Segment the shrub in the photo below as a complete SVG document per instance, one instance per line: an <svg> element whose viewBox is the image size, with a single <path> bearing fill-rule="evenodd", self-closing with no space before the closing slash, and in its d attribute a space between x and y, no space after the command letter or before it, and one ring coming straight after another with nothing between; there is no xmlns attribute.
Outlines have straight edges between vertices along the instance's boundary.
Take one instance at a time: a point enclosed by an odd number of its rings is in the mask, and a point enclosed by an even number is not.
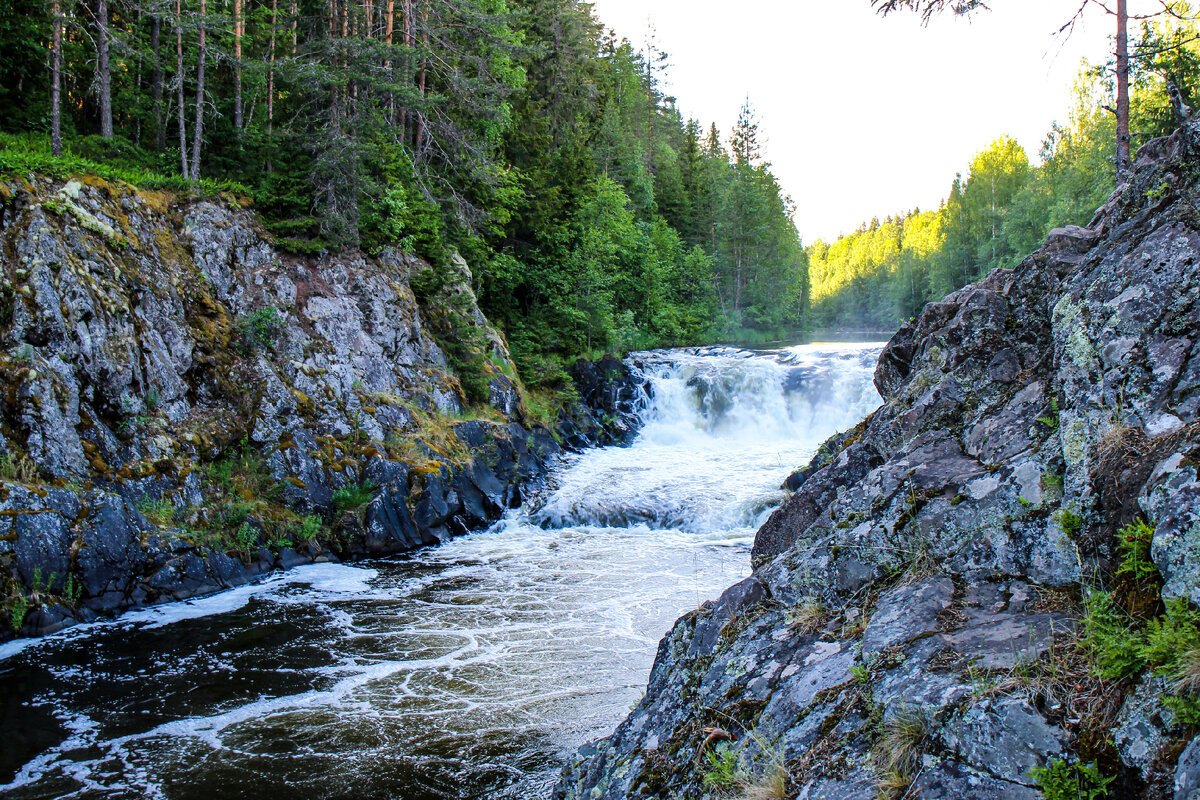
<svg viewBox="0 0 1200 800"><path fill-rule="evenodd" d="M1141 648L1142 637L1137 629L1137 622L1118 605L1110 593L1095 591L1085 601L1084 629L1083 644L1092 657L1094 673L1104 678L1119 679L1135 674L1145 667L1146 661Z"/></svg>
<svg viewBox="0 0 1200 800"><path fill-rule="evenodd" d="M30 606L29 600L24 595L20 595L12 601L10 612L10 623L14 633L18 633L21 629L26 615Z"/></svg>
<svg viewBox="0 0 1200 800"><path fill-rule="evenodd" d="M239 325L242 334L245 352L253 348L259 348L269 350L274 348L284 325L284 319L276 308L267 306L253 311L240 320Z"/></svg>
<svg viewBox="0 0 1200 800"><path fill-rule="evenodd" d="M322 529L322 522L319 516L311 515L306 515L301 521L297 531L297 535L301 543L308 543L314 540L320 533Z"/></svg>
<svg viewBox="0 0 1200 800"><path fill-rule="evenodd" d="M1029 774L1035 781L1047 800L1098 800L1108 795L1107 786L1114 780L1116 776L1103 776L1094 762L1089 764L1069 763L1061 759L1055 759L1045 766L1032 769Z"/></svg>
<svg viewBox="0 0 1200 800"><path fill-rule="evenodd" d="M369 482L351 483L337 489L333 494L332 498L335 509L340 512L361 507L369 502L374 498L377 487Z"/></svg>
<svg viewBox="0 0 1200 800"><path fill-rule="evenodd" d="M235 536L235 543L238 549L248 551L257 545L259 537L259 532L247 521L243 521Z"/></svg>
<svg viewBox="0 0 1200 800"><path fill-rule="evenodd" d="M1154 529L1144 521L1139 520L1123 527L1118 535L1118 547L1121 557L1121 562L1117 571L1117 575L1129 575L1137 584L1152 581L1158 576L1158 570L1151 557L1151 548Z"/></svg>
<svg viewBox="0 0 1200 800"><path fill-rule="evenodd" d="M708 766L703 776L703 783L707 786L722 789L729 789L739 785L741 778L739 760L737 752L731 748L718 751L710 751L707 755Z"/></svg>

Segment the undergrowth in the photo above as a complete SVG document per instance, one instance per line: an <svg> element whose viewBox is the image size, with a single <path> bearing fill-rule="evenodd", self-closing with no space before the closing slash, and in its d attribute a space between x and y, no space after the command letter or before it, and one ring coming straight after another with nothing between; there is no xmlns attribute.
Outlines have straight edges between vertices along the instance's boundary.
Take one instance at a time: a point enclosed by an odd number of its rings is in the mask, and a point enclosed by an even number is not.
<svg viewBox="0 0 1200 800"><path fill-rule="evenodd" d="M1087 764L1069 762L1062 759L1051 760L1045 767L1036 767L1029 772L1047 800L1097 800L1108 795L1107 787L1114 780L1116 776L1103 776L1095 762Z"/></svg>
<svg viewBox="0 0 1200 800"><path fill-rule="evenodd" d="M60 179L87 174L107 180L121 181L145 189L161 189L214 195L225 192L249 196L251 190L236 181L217 181L210 179L188 181L178 175L163 173L130 164L120 164L117 159L94 160L71 152L72 143L64 143L65 153L55 157L51 152L48 137L42 136L0 133L0 176L24 177L32 173Z"/></svg>

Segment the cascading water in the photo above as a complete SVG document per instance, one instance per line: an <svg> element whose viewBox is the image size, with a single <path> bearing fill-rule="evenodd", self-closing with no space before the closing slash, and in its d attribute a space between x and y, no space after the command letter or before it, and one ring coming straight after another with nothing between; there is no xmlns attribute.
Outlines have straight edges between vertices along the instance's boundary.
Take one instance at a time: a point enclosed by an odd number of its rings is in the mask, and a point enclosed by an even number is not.
<svg viewBox="0 0 1200 800"><path fill-rule="evenodd" d="M643 410L644 427L631 447L597 449L564 461L543 497L484 531L405 558L341 565L312 565L216 596L129 613L114 622L82 626L43 640L0 645L0 798L169 798L530 798L546 796L566 753L613 728L642 693L658 640L677 617L748 573L748 546L759 522L783 498L778 486L828 435L854 424L879 403L870 379L880 345L808 345L759 353L724 348L637 354L635 362L654 389Z"/></svg>

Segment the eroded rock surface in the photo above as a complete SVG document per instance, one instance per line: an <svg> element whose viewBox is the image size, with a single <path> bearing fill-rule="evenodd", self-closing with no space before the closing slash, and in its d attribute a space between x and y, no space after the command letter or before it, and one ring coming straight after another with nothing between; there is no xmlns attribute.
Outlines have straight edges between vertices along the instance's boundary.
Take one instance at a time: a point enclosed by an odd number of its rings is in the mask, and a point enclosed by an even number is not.
<svg viewBox="0 0 1200 800"><path fill-rule="evenodd" d="M0 186L0 234L5 279L0 288L0 562L4 627L28 636L133 606L189 597L242 583L267 570L318 560L387 554L424 546L484 525L523 500L564 447L627 439L636 385L620 361L575 368L592 406L578 405L551 431L532 421L504 340L476 308L469 267L456 255L448 266L446 293L467 309L462 323L482 330L489 408L467 414L461 384L408 283L431 266L397 250L296 257L277 250L252 213L231 199L195 200L89 179L58 182L33 177Z"/></svg>
<svg viewBox="0 0 1200 800"><path fill-rule="evenodd" d="M1082 596L1095 576L1113 574L1117 530L1139 517L1153 526L1151 556L1165 582L1162 597L1200 599L1200 229L1195 157L1200 151L1200 122L1142 149L1134 172L1088 225L1051 231L1043 247L1013 270L999 270L934 304L900 329L880 357L875 382L886 403L856 428L827 441L810 464L785 482L794 493L758 532L753 549L753 577L679 620L660 646L646 696L611 736L583 748L562 774L557 798L695 798L720 795L710 778L715 759L734 758L743 790L785 768L791 797L847 800L860 797L1031 798L1039 796L1035 769L1100 751L1118 797L1151 797L1196 793L1195 743L1179 759L1181 737L1192 736L1162 709L1163 682L1111 684L1112 696L1084 699L1053 681L1079 636Z"/></svg>

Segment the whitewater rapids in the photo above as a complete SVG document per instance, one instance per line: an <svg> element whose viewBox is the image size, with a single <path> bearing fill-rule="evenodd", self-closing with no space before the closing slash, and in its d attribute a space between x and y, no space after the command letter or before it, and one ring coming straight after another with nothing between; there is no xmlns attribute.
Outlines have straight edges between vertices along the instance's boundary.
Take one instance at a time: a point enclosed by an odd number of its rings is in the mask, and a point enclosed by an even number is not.
<svg viewBox="0 0 1200 800"><path fill-rule="evenodd" d="M598 449L563 460L540 495L487 530L406 557L343 565L311 565L211 597L128 613L116 621L80 626L55 636L0 647L0 798L402 798L544 798L566 755L588 740L607 734L641 696L658 641L675 619L749 573L748 551L755 529L784 497L779 485L830 435L853 425L880 403L871 379L881 344L842 344L755 351L720 348L633 354L631 363L651 389L642 400L642 429L631 447Z"/></svg>

